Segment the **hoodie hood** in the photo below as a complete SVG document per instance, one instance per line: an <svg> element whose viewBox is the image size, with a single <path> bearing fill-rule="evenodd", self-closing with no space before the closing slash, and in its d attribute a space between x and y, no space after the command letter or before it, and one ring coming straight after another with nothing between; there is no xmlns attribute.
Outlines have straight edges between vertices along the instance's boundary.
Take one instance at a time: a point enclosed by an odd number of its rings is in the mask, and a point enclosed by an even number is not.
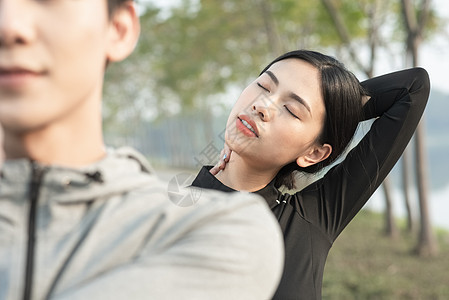
<svg viewBox="0 0 449 300"><path fill-rule="evenodd" d="M110 196L132 190L154 179L150 174L154 172L143 156L132 148L121 148L116 150L112 149L108 149L105 157L96 163L84 167L76 168L66 168L68 167L41 165L27 159L23 159L6 161L2 167L0 183L0 193L4 196L9 194L17 197L19 190L21 195L27 192L33 173L33 169L38 168L42 169L43 173L42 179L46 187L47 198L57 202L75 202L90 201L94 199Z"/></svg>

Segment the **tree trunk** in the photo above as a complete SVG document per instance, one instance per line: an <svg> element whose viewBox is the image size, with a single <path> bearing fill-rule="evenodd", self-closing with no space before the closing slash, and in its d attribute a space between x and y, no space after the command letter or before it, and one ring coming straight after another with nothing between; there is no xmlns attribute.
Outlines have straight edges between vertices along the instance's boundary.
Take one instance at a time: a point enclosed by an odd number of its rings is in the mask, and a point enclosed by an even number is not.
<svg viewBox="0 0 449 300"><path fill-rule="evenodd" d="M420 230L416 252L421 256L433 256L437 254L438 250L436 239L433 232L430 219L428 205L428 180L426 154L424 143L424 120L423 118L416 129L415 138L415 155L417 179L417 185L419 201L420 219ZM418 19L415 12L416 10L411 0L401 0L404 19L407 32L407 51L409 56L412 60L413 66L418 66L418 50L422 39L423 33L429 13L430 0L423 0L421 4L421 12Z"/></svg>
<svg viewBox="0 0 449 300"><path fill-rule="evenodd" d="M334 4L332 0L321 0L321 2L329 14L335 26L336 31L340 38L340 39L352 58L355 65L367 75L371 71L366 69L361 61L357 51L354 48L351 43L351 38L342 18ZM372 69L371 72L372 74Z"/></svg>
<svg viewBox="0 0 449 300"><path fill-rule="evenodd" d="M415 151L417 182L420 213L420 224L421 224L418 243L415 251L421 256L435 256L438 252L437 242L432 229L430 215L429 217L428 198L428 178L426 152L424 145L424 139L423 135L424 131L424 120L421 121L416 131L415 138Z"/></svg>
<svg viewBox="0 0 449 300"><path fill-rule="evenodd" d="M393 206L391 194L391 186L389 176L387 176L384 180L382 184L383 189L386 203L386 209L385 213L386 221L386 225L385 232L389 237L393 238L397 238L398 234L398 229L395 220L393 210Z"/></svg>
<svg viewBox="0 0 449 300"><path fill-rule="evenodd" d="M266 0L262 0L260 3L261 11L265 28L265 30L267 37L267 43L271 56L276 57L280 55L283 51L284 53L281 41L277 32L276 26L271 7L270 1Z"/></svg>
<svg viewBox="0 0 449 300"><path fill-rule="evenodd" d="M414 219L411 207L409 187L410 179L409 175L411 170L410 169L409 148L407 147L404 152L402 156L402 186L405 206L406 212L406 221L407 219L406 228L407 232L415 232L415 226Z"/></svg>

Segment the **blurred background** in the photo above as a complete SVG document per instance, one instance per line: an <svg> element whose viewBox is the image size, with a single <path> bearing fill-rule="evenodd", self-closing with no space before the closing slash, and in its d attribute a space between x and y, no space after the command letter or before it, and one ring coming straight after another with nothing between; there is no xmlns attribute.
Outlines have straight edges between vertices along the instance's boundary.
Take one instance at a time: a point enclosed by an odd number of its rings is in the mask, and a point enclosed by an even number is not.
<svg viewBox="0 0 449 300"><path fill-rule="evenodd" d="M446 270L449 265L449 167L449 77L449 2L444 0L303 0L139 0L138 4L142 27L141 38L133 55L124 62L110 66L106 74L103 109L106 144L113 146L131 145L145 154L163 179L169 180L181 172L196 174L202 165L214 164L222 147L227 115L242 89L273 59L286 51L303 48L316 50L335 57L344 63L361 81L370 77L413 66L422 66L429 72L432 84L430 100L421 124L407 150L391 174L366 205L366 209L350 224L331 250L325 273L323 299L449 299L449 275Z"/></svg>

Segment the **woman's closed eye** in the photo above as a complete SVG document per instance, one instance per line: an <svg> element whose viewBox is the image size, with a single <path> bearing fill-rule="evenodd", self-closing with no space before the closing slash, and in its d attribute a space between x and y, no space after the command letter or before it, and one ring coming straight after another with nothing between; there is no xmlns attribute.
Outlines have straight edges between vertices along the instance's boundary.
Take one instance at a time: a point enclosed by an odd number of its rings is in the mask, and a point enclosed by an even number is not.
<svg viewBox="0 0 449 300"><path fill-rule="evenodd" d="M287 105L284 105L284 107L288 112L290 115L297 119L301 119L290 109L289 109Z"/></svg>
<svg viewBox="0 0 449 300"><path fill-rule="evenodd" d="M258 82L257 81L257 85L265 91L269 93L270 93L270 90L269 89Z"/></svg>

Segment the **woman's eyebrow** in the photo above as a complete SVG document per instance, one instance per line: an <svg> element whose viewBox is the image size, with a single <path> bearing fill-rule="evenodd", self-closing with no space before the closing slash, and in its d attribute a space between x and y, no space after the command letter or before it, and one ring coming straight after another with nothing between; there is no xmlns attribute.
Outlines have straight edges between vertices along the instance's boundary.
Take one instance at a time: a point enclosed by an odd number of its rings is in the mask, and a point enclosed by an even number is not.
<svg viewBox="0 0 449 300"><path fill-rule="evenodd" d="M290 93L289 97L297 101L305 107L308 111L311 116L311 111L310 107L304 99L300 97L296 94L294 93Z"/></svg>
<svg viewBox="0 0 449 300"><path fill-rule="evenodd" d="M272 80L275 83L276 87L279 83L279 80L277 78L272 72L268 70L269 71L264 72L268 75L269 75Z"/></svg>

